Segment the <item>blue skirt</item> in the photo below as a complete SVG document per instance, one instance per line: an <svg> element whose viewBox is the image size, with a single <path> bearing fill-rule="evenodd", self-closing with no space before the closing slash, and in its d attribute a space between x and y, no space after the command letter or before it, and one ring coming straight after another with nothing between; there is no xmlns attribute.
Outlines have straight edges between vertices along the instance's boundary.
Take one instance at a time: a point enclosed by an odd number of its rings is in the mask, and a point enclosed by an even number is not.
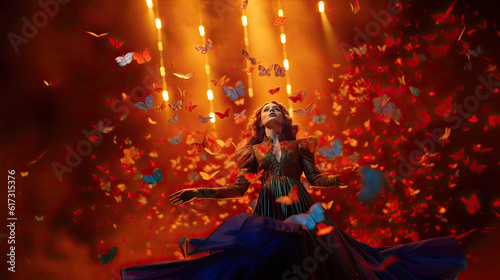
<svg viewBox="0 0 500 280"><path fill-rule="evenodd" d="M354 239L348 234L335 226L329 234L319 236L289 218L285 221L264 217L242 214L230 217L217 228L209 237L202 239L192 239L184 245L188 256L207 251L210 255L195 259L153 263L121 269L122 280L155 279L285 279L293 280L308 279L403 279L407 280L420 279L454 279L462 269L467 267L466 254L454 238L436 238L392 246L375 248Z"/></svg>

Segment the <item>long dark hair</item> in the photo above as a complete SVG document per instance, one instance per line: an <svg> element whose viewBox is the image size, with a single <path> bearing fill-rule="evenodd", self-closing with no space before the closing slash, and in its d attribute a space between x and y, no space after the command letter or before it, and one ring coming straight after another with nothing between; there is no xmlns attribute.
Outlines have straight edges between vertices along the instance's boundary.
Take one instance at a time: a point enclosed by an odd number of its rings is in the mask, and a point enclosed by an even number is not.
<svg viewBox="0 0 500 280"><path fill-rule="evenodd" d="M261 143L266 135L265 131L265 127L260 127L261 121L261 113L264 106L270 103L276 104L279 108L283 116L282 132L285 136L285 140L296 140L296 136L299 129L299 125L294 125L292 119L289 114L287 109L283 105L276 101L274 101L265 103L255 111L249 121L247 127L247 131L243 134L247 136L245 140L243 141L245 145L253 145Z"/></svg>

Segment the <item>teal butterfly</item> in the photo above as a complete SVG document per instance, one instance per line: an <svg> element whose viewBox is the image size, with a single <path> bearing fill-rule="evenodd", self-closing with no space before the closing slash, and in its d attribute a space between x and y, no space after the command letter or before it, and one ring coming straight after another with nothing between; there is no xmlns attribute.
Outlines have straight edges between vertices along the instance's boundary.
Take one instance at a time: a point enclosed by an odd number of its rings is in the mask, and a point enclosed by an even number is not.
<svg viewBox="0 0 500 280"><path fill-rule="evenodd" d="M164 179L163 178L161 175L161 170L158 168L157 168L153 170L153 174L151 175L146 175L141 178L142 181L152 185L154 185L158 182L160 182Z"/></svg>
<svg viewBox="0 0 500 280"><path fill-rule="evenodd" d="M116 255L117 251L117 247L113 247L109 249L106 255L102 254L97 255L96 258L104 265L105 265L111 261L113 260Z"/></svg>

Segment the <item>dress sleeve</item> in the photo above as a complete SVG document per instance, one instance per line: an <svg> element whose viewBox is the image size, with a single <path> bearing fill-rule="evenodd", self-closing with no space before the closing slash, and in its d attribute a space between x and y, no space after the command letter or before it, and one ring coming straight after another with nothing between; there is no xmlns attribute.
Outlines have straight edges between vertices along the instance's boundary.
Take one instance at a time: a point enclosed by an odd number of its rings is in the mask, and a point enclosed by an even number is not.
<svg viewBox="0 0 500 280"><path fill-rule="evenodd" d="M244 174L247 173L256 173L257 166L253 149L253 146L249 145L248 146L244 146L236 150L235 154L235 158L238 164L239 172L234 183L228 185L223 187L215 188L198 188L197 198L231 198L243 196L247 190L250 185L250 183L245 179Z"/></svg>
<svg viewBox="0 0 500 280"><path fill-rule="evenodd" d="M307 138L303 138L298 140L298 154L299 152L301 166L304 173L310 184L316 187L320 187L341 186L346 185L339 181L338 176L320 172L315 163L314 151L315 153L318 142L317 144L317 138L311 137Z"/></svg>

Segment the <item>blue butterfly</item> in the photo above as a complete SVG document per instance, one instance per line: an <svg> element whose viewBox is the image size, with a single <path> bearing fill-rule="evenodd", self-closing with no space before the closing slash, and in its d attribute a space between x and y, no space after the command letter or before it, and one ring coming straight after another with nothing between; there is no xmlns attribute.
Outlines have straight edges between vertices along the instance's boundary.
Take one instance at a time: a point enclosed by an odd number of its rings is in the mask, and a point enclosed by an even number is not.
<svg viewBox="0 0 500 280"><path fill-rule="evenodd" d="M318 148L318 153L319 153L324 156L328 159L332 159L333 158L337 155L341 155L342 153L342 142L339 140L341 139L335 139L337 140L333 141L331 147L326 147L319 149Z"/></svg>
<svg viewBox="0 0 500 280"><path fill-rule="evenodd" d="M175 145L176 144L182 140L181 134L183 133L181 131L177 136L176 138L168 138L167 140L173 144Z"/></svg>
<svg viewBox="0 0 500 280"><path fill-rule="evenodd" d="M326 115L321 115L319 116L311 116L313 120L317 123L320 123L324 122L324 121L326 117Z"/></svg>
<svg viewBox="0 0 500 280"><path fill-rule="evenodd" d="M470 54L475 57L476 57L482 54L483 53L483 49L481 45L480 45L475 49L477 50L470 50Z"/></svg>
<svg viewBox="0 0 500 280"><path fill-rule="evenodd" d="M156 182L161 182L163 179L162 175L161 177L161 172L159 168L157 168L153 170L153 174L151 175L146 175L141 178L142 181L155 186Z"/></svg>
<svg viewBox="0 0 500 280"><path fill-rule="evenodd" d="M172 124L173 124L178 121L179 121L178 115L176 113L173 118L174 119L169 119L168 121Z"/></svg>
<svg viewBox="0 0 500 280"><path fill-rule="evenodd" d="M153 100L152 95L150 95L146 97L145 102L140 102L133 104L137 107L145 112L149 109L152 109L154 107L153 104Z"/></svg>
<svg viewBox="0 0 500 280"><path fill-rule="evenodd" d="M245 92L244 85L242 81L237 81L235 85L235 87L230 86L226 87L223 88L223 91L231 100L235 101L240 96L246 95L245 94Z"/></svg>
<svg viewBox="0 0 500 280"><path fill-rule="evenodd" d="M316 228L317 223L323 222L325 217L324 215L324 211L325 211L320 202L317 202L310 207L308 213L298 214L292 216L287 219L288 220L289 219L295 222L299 223L307 228L307 229L312 230Z"/></svg>

